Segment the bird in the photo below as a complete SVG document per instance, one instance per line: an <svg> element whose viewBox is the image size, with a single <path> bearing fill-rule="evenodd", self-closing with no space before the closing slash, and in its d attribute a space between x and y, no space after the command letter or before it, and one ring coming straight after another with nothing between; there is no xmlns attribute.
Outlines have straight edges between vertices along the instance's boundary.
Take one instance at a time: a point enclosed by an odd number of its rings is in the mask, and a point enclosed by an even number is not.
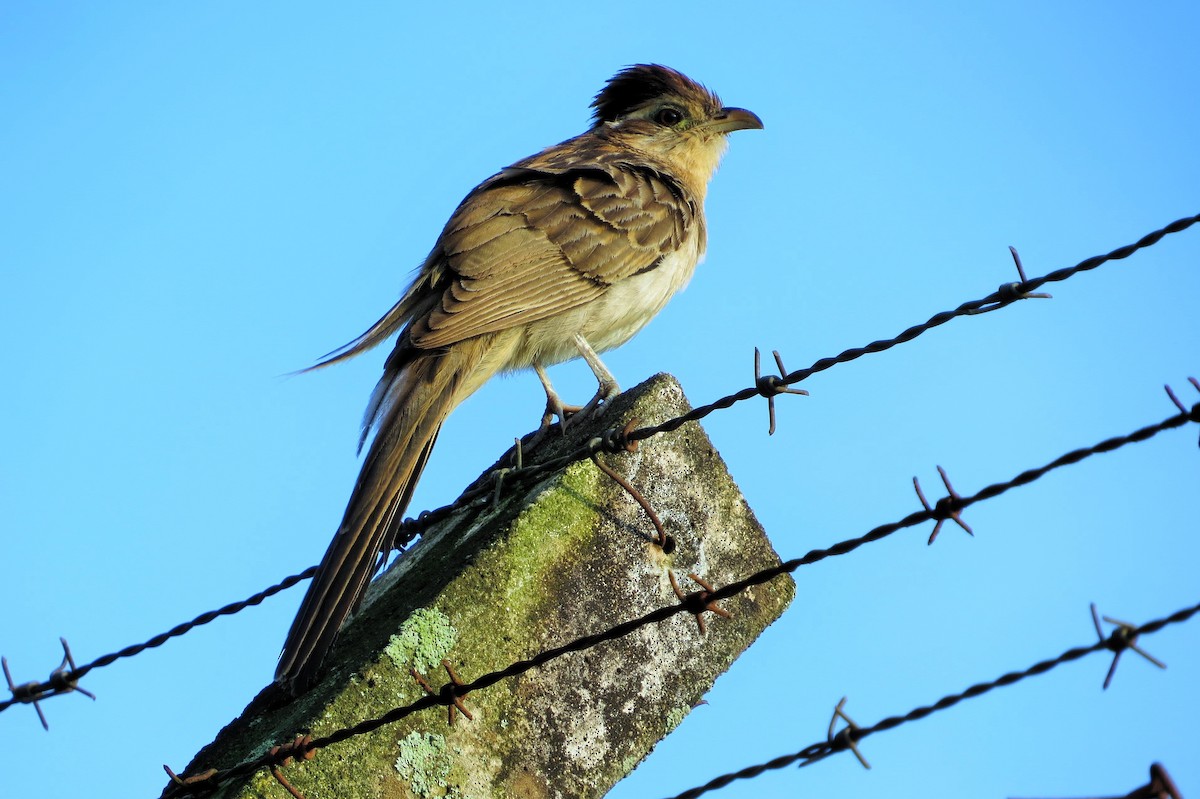
<svg viewBox="0 0 1200 799"><path fill-rule="evenodd" d="M401 299L361 336L325 356L312 370L344 361L397 336L365 412L358 450L371 440L342 520L312 580L288 634L276 669L276 683L295 696L318 680L323 660L344 621L357 607L392 542L444 422L453 409L495 375L532 367L548 396L540 432L557 416L560 423L602 412L621 389L597 355L628 342L689 281L707 246L704 198L732 131L763 128L762 119L747 109L724 106L716 94L680 72L655 63L626 66L606 82L591 103L592 123L585 132L508 166L473 188L456 208ZM544 369L579 356L589 364L599 383L595 397L581 408L562 404Z"/></svg>

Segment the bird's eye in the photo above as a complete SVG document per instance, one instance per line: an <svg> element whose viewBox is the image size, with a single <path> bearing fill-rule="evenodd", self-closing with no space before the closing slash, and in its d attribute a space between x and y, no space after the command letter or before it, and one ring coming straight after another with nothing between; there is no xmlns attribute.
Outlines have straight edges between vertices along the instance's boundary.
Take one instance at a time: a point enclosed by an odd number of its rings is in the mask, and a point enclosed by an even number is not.
<svg viewBox="0 0 1200 799"><path fill-rule="evenodd" d="M671 107L664 107L655 113L654 120L661 125L669 127L673 127L683 120L683 114L678 109Z"/></svg>

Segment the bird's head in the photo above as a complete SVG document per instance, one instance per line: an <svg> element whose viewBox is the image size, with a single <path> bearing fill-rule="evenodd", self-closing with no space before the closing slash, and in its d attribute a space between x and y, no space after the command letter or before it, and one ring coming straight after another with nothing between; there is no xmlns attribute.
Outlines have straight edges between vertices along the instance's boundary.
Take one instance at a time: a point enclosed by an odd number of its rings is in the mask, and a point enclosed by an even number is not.
<svg viewBox="0 0 1200 799"><path fill-rule="evenodd" d="M655 156L690 178L701 192L717 166L726 146L726 134L738 130L763 128L762 120L747 109L723 106L717 95L678 71L659 65L634 65L624 69L611 78L593 100L593 132L601 132L629 146Z"/></svg>

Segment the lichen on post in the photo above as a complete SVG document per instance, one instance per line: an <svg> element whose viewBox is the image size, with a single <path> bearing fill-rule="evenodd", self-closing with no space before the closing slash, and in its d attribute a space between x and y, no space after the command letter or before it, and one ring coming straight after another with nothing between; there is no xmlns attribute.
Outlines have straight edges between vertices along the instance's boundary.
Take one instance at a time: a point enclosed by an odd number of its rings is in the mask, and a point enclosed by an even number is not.
<svg viewBox="0 0 1200 799"><path fill-rule="evenodd" d="M710 441L696 422L641 442L635 451L599 456L643 496L661 520L673 546L663 549L642 505L587 458L522 487L515 481L488 506L459 512L432 527L374 586L327 659L325 678L294 701L270 686L194 760L187 773L242 763L303 732L320 737L419 699L426 693L413 671L436 693L451 679L443 660L463 682L678 601L672 589L672 574L685 593L698 590L689 573L718 587L779 561ZM795 586L786 575L720 602L730 619L707 613L704 635L691 614L682 613L471 693L463 700L472 720L435 707L331 747L285 769L287 780L306 797L601 797L688 714L714 682L791 601ZM619 396L603 418L550 437L531 457L541 461L574 450L604 429L624 426L631 418L649 424L685 413L688 406L675 379L660 375ZM225 797L287 795L265 769L247 780L222 786Z"/></svg>

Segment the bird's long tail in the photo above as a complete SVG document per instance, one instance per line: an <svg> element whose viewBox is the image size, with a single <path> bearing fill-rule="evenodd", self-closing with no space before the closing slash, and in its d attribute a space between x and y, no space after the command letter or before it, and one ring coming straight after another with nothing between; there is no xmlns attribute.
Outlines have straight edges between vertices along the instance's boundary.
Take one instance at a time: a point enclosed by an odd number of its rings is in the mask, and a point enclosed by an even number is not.
<svg viewBox="0 0 1200 799"><path fill-rule="evenodd" d="M462 342L443 351L420 351L402 344L392 353L369 412L367 423L376 426L376 432L341 523L312 581L287 638L276 672L276 681L296 693L311 685L345 618L357 607L377 566L379 554L401 520L445 418L481 381L478 372L485 349L475 342Z"/></svg>

